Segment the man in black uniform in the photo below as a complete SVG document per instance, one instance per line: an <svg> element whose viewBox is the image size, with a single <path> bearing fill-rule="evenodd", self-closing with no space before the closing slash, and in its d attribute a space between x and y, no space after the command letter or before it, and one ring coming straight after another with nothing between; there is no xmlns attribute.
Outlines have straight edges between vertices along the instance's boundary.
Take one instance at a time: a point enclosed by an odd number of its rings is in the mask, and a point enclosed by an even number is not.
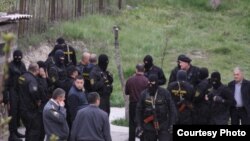
<svg viewBox="0 0 250 141"><path fill-rule="evenodd" d="M197 87L196 86L199 82L199 68L195 66L194 67L191 63L192 60L188 57L185 55L180 55L178 58L179 65L176 69L175 72L178 68L181 70L183 70L187 72L187 80L191 85L192 83L193 87ZM177 77L173 75L175 74L171 74L170 76L169 85L172 82L178 80L175 78Z"/></svg>
<svg viewBox="0 0 250 141"><path fill-rule="evenodd" d="M153 64L153 60L152 56L148 55L147 54L144 58L143 63L144 61L144 65L145 71L144 69L144 74L148 79L150 75L153 74L157 75L158 79L158 85L164 85L166 82L166 78L162 69L158 67Z"/></svg>
<svg viewBox="0 0 250 141"><path fill-rule="evenodd" d="M29 65L28 71L18 78L19 89L20 95L20 104L21 114L25 128L26 128L25 139L28 141L38 140L39 141L43 141L44 135L45 134L41 134L41 130L43 129L42 116L41 109L40 111L41 102L41 98L38 87L37 76L39 73L39 68L38 64L34 63L33 63Z"/></svg>
<svg viewBox="0 0 250 141"><path fill-rule="evenodd" d="M89 64L90 62L89 63L90 59L90 53L88 52L84 52L82 56L82 58L81 62L77 65L77 69L80 75L83 76L84 80L84 84L85 92L91 92L91 86L89 76L89 74L92 68L91 68Z"/></svg>
<svg viewBox="0 0 250 141"><path fill-rule="evenodd" d="M229 88L221 83L221 77L219 72L213 72L211 75L210 81L213 88L210 93L209 93L207 98L211 103L211 113L210 124L215 125L228 125L228 123L230 115L229 110L230 112L230 107L235 104L232 93Z"/></svg>
<svg viewBox="0 0 250 141"><path fill-rule="evenodd" d="M180 70L180 66L179 62L180 58L183 58L181 57L186 56L182 54L178 56L177 61L177 65L173 70L172 68L171 73L169 77L168 84L168 85L173 82L176 81L177 72Z"/></svg>
<svg viewBox="0 0 250 141"><path fill-rule="evenodd" d="M70 46L66 44L64 39L61 37L56 40L57 43L52 51L49 53L49 57L54 56L56 51L58 50L62 50L64 53L65 59L64 63L67 68L68 66L72 65L76 66L77 62L76 57L76 53L73 47Z"/></svg>
<svg viewBox="0 0 250 141"><path fill-rule="evenodd" d="M13 54L13 61L11 61L8 67L8 78L6 81L4 90L3 95L4 93L4 103L6 104L10 104L9 116L13 117L12 118L10 121L9 126L9 130L10 134L9 139L10 141L14 140L18 140L18 137L24 137L24 135L20 134L17 130L20 123L20 111L19 109L20 99L18 91L18 77L20 76L27 71L25 66L23 62L21 61L23 56L21 51L19 50L15 50Z"/></svg>
<svg viewBox="0 0 250 141"><path fill-rule="evenodd" d="M234 80L230 82L229 83L228 85L232 92L235 100L237 104L232 106L230 111L231 117L231 124L234 125L240 125L240 121L241 123L241 125L250 125L250 83L244 78L244 74L242 70L238 67L237 66L234 70Z"/></svg>
<svg viewBox="0 0 250 141"><path fill-rule="evenodd" d="M104 54L101 54L98 59L98 65L95 67L94 67L90 73L90 80L92 87L92 91L98 92L100 94L101 100L100 104L100 108L108 113L108 116L110 113L110 96L112 92L113 88L112 84L113 82L113 78L112 74L108 71L107 72L108 62L109 64L108 56Z"/></svg>
<svg viewBox="0 0 250 141"><path fill-rule="evenodd" d="M211 88L211 86L208 79L207 79L209 75L208 70L207 68L200 68L200 73L199 75L200 81L197 86L194 98L194 103L193 101L194 106L193 119L193 124L199 124L204 125L209 124L209 119L210 115L209 113L210 109L210 105L208 101L205 98L205 97L209 92L209 91Z"/></svg>
<svg viewBox="0 0 250 141"><path fill-rule="evenodd" d="M137 108L136 117L137 123L138 125L137 130L143 130L143 136L144 141L154 141L158 139L160 141L167 141L171 140L171 136L170 133L172 129L172 125L174 124L176 116L176 112L175 107L170 94L166 89L161 88L158 84L158 80L157 76L153 74L149 76L148 87L148 88L143 91L138 103Z"/></svg>
<svg viewBox="0 0 250 141"><path fill-rule="evenodd" d="M54 88L52 88L53 90L57 88L63 88L64 84L64 80L65 81L67 76L67 72L64 64L64 59L65 61L64 55L62 50L57 50L55 53L55 64L50 68L48 73L50 82L51 82Z"/></svg>
<svg viewBox="0 0 250 141"><path fill-rule="evenodd" d="M192 115L193 103L192 105L194 94L194 90L192 85L188 82L187 81L187 73L183 70L179 70L177 73L177 81L173 82L169 84L168 89L169 90L171 94L176 107L177 108L178 118L177 124L192 124Z"/></svg>

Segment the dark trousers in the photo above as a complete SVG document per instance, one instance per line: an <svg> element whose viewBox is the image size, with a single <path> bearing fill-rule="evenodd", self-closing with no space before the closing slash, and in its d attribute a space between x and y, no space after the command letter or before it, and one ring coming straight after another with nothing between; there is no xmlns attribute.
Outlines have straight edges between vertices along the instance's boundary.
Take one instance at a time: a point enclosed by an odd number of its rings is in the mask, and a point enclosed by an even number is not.
<svg viewBox="0 0 250 141"><path fill-rule="evenodd" d="M42 118L42 113L40 112L32 112L24 111L26 112L21 112L22 117L24 125L26 129L25 134L25 140L28 141L43 141L45 136L45 132L44 130Z"/></svg>
<svg viewBox="0 0 250 141"><path fill-rule="evenodd" d="M100 103L99 108L108 113L109 116L110 114L110 96L104 96L100 98Z"/></svg>
<svg viewBox="0 0 250 141"><path fill-rule="evenodd" d="M130 102L129 105L129 141L135 141L135 134L136 124L135 120L136 112L136 107L137 103L135 102Z"/></svg>
<svg viewBox="0 0 250 141"><path fill-rule="evenodd" d="M161 130L158 132L158 136L155 131L144 131L143 137L144 135L144 141L157 141L158 138L158 141L171 141L172 139L171 135L172 136L167 130Z"/></svg>
<svg viewBox="0 0 250 141"><path fill-rule="evenodd" d="M20 125L20 112L19 108L20 102L18 94L14 89L13 87L10 91L10 105L9 116L11 116L12 117L9 123L9 130L11 134L14 133L16 133L18 128Z"/></svg>
<svg viewBox="0 0 250 141"><path fill-rule="evenodd" d="M241 125L250 125L250 117L248 117L246 109L244 107L236 108L238 107L233 107L233 109L232 107L230 111L231 117L231 124L234 125L240 125L240 121L241 121Z"/></svg>

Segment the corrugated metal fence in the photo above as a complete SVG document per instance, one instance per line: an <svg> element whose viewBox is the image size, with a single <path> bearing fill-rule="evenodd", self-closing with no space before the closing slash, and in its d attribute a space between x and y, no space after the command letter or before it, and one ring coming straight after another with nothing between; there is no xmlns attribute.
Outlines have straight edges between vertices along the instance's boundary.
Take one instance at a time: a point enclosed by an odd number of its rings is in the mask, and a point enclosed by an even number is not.
<svg viewBox="0 0 250 141"><path fill-rule="evenodd" d="M33 18L28 21L20 22L19 27L19 36L21 36L25 34L26 33L40 33L45 31L48 25L48 23L52 23L56 21L56 22L64 20L70 20L89 14L100 13L104 13L111 7L118 7L120 10L125 0L17 0L16 3L16 8L19 13L25 14L29 14L33 16Z"/></svg>

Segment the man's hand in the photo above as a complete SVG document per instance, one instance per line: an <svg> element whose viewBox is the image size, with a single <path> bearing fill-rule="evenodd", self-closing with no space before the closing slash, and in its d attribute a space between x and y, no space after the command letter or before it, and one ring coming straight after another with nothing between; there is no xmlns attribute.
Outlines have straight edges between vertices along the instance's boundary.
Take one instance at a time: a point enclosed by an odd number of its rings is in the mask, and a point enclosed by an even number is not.
<svg viewBox="0 0 250 141"><path fill-rule="evenodd" d="M135 131L136 137L140 138L141 137L143 133L143 128L142 130L141 126L137 126L136 129L136 133Z"/></svg>
<svg viewBox="0 0 250 141"><path fill-rule="evenodd" d="M219 102L224 103L225 100L220 96L214 96L213 99L215 102Z"/></svg>
<svg viewBox="0 0 250 141"><path fill-rule="evenodd" d="M58 104L59 102L59 106L64 107L65 106L65 102L63 101L59 101Z"/></svg>

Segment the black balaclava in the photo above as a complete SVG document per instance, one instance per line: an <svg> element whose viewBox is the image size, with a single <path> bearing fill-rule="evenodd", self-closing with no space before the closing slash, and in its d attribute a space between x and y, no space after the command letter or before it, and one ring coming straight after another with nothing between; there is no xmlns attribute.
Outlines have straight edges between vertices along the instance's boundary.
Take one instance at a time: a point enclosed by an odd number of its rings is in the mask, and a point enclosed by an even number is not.
<svg viewBox="0 0 250 141"><path fill-rule="evenodd" d="M57 44L64 44L65 42L65 40L61 37L56 40Z"/></svg>
<svg viewBox="0 0 250 141"><path fill-rule="evenodd" d="M199 79L201 80L206 79L209 75L208 69L206 68L200 68L199 73Z"/></svg>
<svg viewBox="0 0 250 141"><path fill-rule="evenodd" d="M20 64L23 56L22 52L19 50L15 50L13 53L13 57L14 63L19 64Z"/></svg>
<svg viewBox="0 0 250 141"><path fill-rule="evenodd" d="M101 69L102 71L106 71L106 70L108 66L109 60L108 61L108 56L105 54L101 54L98 59L98 65Z"/></svg>
<svg viewBox="0 0 250 141"><path fill-rule="evenodd" d="M64 64L64 58L65 60L64 53L62 50L57 50L55 53L55 61L56 65L60 65L59 66L63 64Z"/></svg>
<svg viewBox="0 0 250 141"><path fill-rule="evenodd" d="M186 71L182 70L180 70L177 72L177 76L175 77L177 77L177 81L187 81L187 75Z"/></svg>
<svg viewBox="0 0 250 141"><path fill-rule="evenodd" d="M144 67L147 72L153 65L153 60L152 56L148 55L147 54L144 58L143 63L144 61Z"/></svg>
<svg viewBox="0 0 250 141"><path fill-rule="evenodd" d="M151 75L150 75L148 79L149 81L148 87L149 93L152 97L153 96L155 95L158 88L158 79L157 75L153 74Z"/></svg>
<svg viewBox="0 0 250 141"><path fill-rule="evenodd" d="M211 75L210 81L212 86L213 86L214 89L218 89L221 85L221 77L219 72L213 72Z"/></svg>

